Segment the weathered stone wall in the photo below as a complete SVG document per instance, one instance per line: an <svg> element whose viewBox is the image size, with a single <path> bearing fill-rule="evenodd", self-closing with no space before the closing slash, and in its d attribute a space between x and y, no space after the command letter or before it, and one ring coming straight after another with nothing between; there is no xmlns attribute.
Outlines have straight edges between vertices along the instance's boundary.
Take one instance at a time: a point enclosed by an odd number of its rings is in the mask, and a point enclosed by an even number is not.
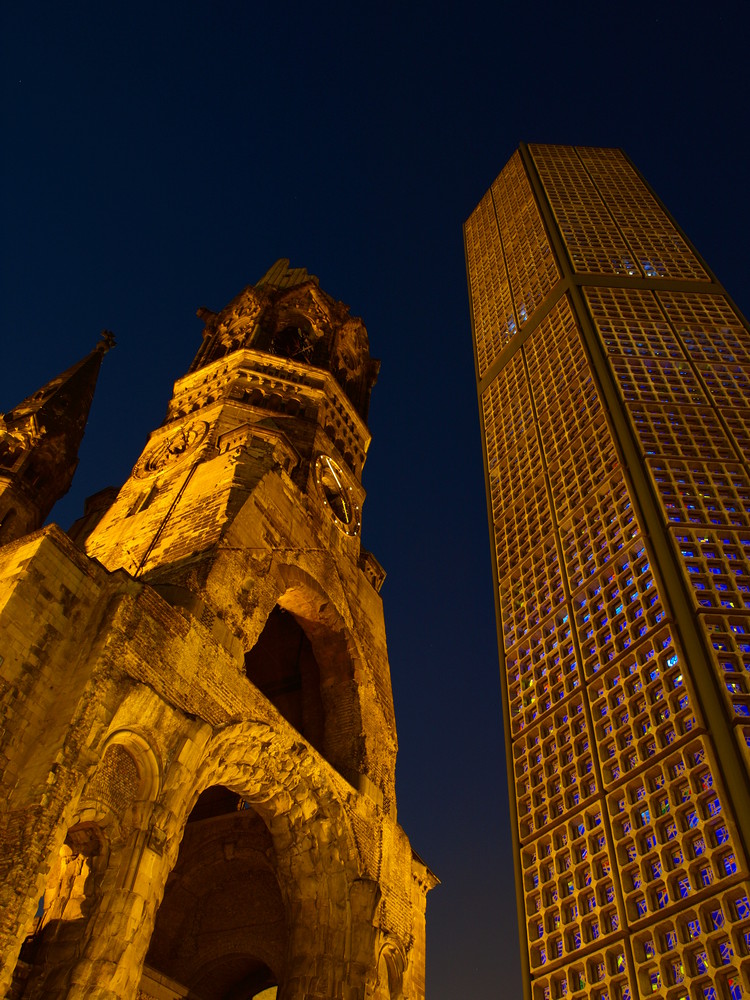
<svg viewBox="0 0 750 1000"><path fill-rule="evenodd" d="M2 634L15 640L4 663L8 774L18 781L3 799L3 953L7 959L2 982L8 987L23 938L33 930L36 902L47 884L48 906L24 997L134 997L165 883L176 862L187 817L202 788L220 783L240 794L266 823L274 845L275 871L283 898L289 937L285 997L334 996L337 983L351 982L352 996L363 996L374 970L377 927L386 927L407 953L422 936L420 912L412 904L412 855L405 837L378 799L359 792L299 736L244 676L236 645L231 652L211 632L222 634L221 622L206 625L121 572L110 575L76 551L57 529L52 528L3 550ZM313 602L306 573L282 563L266 580L308 614L325 593L318 587ZM53 908L61 892L60 857L77 872L78 886L64 907ZM352 954L352 895L362 898L361 886L368 886L358 941L359 955ZM84 643L68 637L68 622L79 622Z"/></svg>
<svg viewBox="0 0 750 1000"><path fill-rule="evenodd" d="M286 290L302 279L305 289L287 302L268 292L274 314L259 318L239 304L212 320L206 352L219 358L178 381L166 424L153 434L127 483L80 522L73 533L86 555L54 525L0 549L0 952L0 995L12 1000L170 1000L187 995L213 1000L235 994L255 996L277 983L279 1000L422 1000L424 993L424 903L435 879L414 854L395 817L396 736L377 562L360 547L361 470L370 437L362 418L375 374L362 325L325 297L305 272L271 269ZM271 354L290 339L318 352L321 367ZM318 476L323 455L338 472L325 490ZM248 341L258 337L272 352L246 349L239 331L246 320ZM315 311L309 322L299 312L302 302Z"/></svg>

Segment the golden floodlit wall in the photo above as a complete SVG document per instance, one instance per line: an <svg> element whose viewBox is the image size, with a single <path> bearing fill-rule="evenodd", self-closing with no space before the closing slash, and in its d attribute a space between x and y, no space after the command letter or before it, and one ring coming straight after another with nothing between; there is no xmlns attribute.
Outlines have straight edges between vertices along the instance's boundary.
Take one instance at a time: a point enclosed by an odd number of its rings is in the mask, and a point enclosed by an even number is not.
<svg viewBox="0 0 750 1000"><path fill-rule="evenodd" d="M361 543L362 469L370 439L366 412L378 369L363 322L321 289L316 277L282 259L220 311L199 310L205 327L194 363L176 383L164 423L153 431L126 482L90 498L83 517L66 533L55 525L40 526L70 484L101 360L113 337L0 419L0 996L9 1000L214 1000L327 1000L353 998L425 1000L425 895L438 881L413 850L397 821L395 791L396 730L380 590L385 571Z"/></svg>
<svg viewBox="0 0 750 1000"><path fill-rule="evenodd" d="M747 880L750 815L750 334L746 322L621 150L524 145L516 152L464 226L495 578L510 795L514 826L518 906L526 996L539 1000L555 998L739 1000L750 993L750 885Z"/></svg>

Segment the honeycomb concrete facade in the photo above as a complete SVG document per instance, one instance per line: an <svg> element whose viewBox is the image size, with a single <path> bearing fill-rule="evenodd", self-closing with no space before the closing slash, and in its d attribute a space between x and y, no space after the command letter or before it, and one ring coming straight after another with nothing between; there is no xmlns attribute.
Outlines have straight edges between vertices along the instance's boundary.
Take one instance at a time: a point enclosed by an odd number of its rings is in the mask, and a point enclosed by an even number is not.
<svg viewBox="0 0 750 1000"><path fill-rule="evenodd" d="M493 559L525 994L535 1000L637 1000L739 1000L750 993L750 444L750 329L721 286L626 156L619 150L525 144L515 153L470 217L464 229Z"/></svg>
<svg viewBox="0 0 750 1000"><path fill-rule="evenodd" d="M124 487L95 496L69 535L54 525L20 535L0 549L2 760L0 931L3 960L0 994L11 998L91 998L131 1000L250 998L289 1000L420 1000L424 997L425 897L437 880L414 853L396 819L394 779L396 736L381 600L382 568L361 545L362 467L369 442L367 403L377 372L362 324L320 290L316 279L282 261L217 315L203 309L204 343L188 375L177 382L165 423L153 433Z"/></svg>

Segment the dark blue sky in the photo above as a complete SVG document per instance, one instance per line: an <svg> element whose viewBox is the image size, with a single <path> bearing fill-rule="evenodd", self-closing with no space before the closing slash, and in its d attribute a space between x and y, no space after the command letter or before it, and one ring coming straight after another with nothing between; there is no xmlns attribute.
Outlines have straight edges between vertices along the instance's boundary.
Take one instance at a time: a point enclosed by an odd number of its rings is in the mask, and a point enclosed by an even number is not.
<svg viewBox="0 0 750 1000"><path fill-rule="evenodd" d="M371 410L372 445L365 472L364 540L389 572L383 591L400 741L399 816L416 849L443 881L428 902L428 1000L520 995L489 553L462 243L461 224L521 140L623 146L743 308L750 307L747 279L748 41L750 14L746 2L577 3L451 3L446 13L429 4L260 4L235 0L171 3L7 2L1 15L3 363L0 373L0 409L5 410L92 348L102 326L114 330L119 347L106 357L74 487L54 515L65 527L79 514L84 496L126 477L150 430L162 420L173 380L184 373L201 339L196 307L218 309L283 255L320 277L322 287L364 318L382 367Z"/></svg>

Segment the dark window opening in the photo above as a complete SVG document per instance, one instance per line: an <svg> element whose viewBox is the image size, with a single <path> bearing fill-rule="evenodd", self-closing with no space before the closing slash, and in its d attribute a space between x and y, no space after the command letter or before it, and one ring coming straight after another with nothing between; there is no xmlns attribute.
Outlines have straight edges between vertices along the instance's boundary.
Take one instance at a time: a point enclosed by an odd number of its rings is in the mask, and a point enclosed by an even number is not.
<svg viewBox="0 0 750 1000"><path fill-rule="evenodd" d="M242 806L240 796L221 785L208 787L198 798L186 822L191 823L238 811Z"/></svg>
<svg viewBox="0 0 750 1000"><path fill-rule="evenodd" d="M313 354L314 344L310 331L304 327L296 325L288 325L274 333L271 342L271 352L279 356L306 363L310 363Z"/></svg>
<svg viewBox="0 0 750 1000"><path fill-rule="evenodd" d="M245 669L248 678L272 703L288 722L293 726L317 749L322 752L324 728L324 716L320 690L320 671L309 640L292 614L277 606L271 614L255 646L245 656Z"/></svg>
<svg viewBox="0 0 750 1000"><path fill-rule="evenodd" d="M0 530L10 528L13 524L17 517L17 512L15 508L10 508L0 519Z"/></svg>

